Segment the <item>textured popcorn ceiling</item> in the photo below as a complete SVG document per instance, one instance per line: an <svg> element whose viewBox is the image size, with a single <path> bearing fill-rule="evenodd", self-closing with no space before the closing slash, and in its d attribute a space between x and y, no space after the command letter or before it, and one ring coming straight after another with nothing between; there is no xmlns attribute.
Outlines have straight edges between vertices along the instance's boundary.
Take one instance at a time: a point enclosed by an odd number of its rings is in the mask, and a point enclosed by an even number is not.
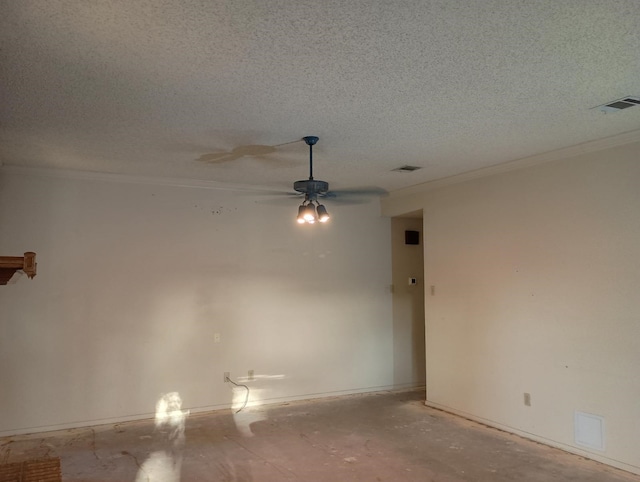
<svg viewBox="0 0 640 482"><path fill-rule="evenodd" d="M0 0L0 161L5 165L36 166L162 177L187 178L280 187L307 176L308 147L301 142L268 148L314 134L321 138L314 155L314 177L331 182L331 187L378 186L390 190L640 129L640 106L606 116L589 108L629 95L640 96L640 1L544 0L445 0L356 0L114 1ZM389 172L403 164L423 167L412 173Z"/></svg>

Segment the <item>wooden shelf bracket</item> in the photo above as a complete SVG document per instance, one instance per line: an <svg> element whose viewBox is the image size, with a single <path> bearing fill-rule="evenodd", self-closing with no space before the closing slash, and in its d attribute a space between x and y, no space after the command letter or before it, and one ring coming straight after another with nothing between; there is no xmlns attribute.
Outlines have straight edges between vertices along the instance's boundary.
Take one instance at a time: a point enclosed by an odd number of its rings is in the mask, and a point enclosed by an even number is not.
<svg viewBox="0 0 640 482"><path fill-rule="evenodd" d="M36 274L37 263L35 262L36 252L25 252L23 256L14 257L10 256L0 256L0 285L6 285L17 270L23 270L31 280Z"/></svg>

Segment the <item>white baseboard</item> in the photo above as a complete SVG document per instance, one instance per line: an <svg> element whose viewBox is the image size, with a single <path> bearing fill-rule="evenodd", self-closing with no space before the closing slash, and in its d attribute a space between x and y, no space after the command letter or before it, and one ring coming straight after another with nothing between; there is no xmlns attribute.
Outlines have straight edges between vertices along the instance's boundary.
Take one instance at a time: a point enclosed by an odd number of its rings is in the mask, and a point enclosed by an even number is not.
<svg viewBox="0 0 640 482"><path fill-rule="evenodd" d="M0 437L32 434L72 429L105 426L122 423L154 419L155 412L150 412L118 417L88 420L49 425L37 426L5 430L0 430ZM250 407L254 406L271 405L282 403L323 398L327 398L386 391L400 391L416 389L425 385L417 383L405 383L405 384L377 386L317 393L310 393L291 396L254 400L246 405ZM223 410L234 408L230 403L193 407L183 407L184 410L189 410L192 414Z"/></svg>
<svg viewBox="0 0 640 482"><path fill-rule="evenodd" d="M425 405L429 407L438 409L448 413L504 431L551 447L557 448L570 453L589 459L635 474L640 474L640 467L636 466L576 447L556 441L490 420L462 411L443 405L426 400Z"/></svg>

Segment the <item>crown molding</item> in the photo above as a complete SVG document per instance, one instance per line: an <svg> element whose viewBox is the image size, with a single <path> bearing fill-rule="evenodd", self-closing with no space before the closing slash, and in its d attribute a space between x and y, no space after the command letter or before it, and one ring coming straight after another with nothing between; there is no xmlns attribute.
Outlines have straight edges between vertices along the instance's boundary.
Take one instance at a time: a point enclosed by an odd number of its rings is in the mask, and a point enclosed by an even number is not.
<svg viewBox="0 0 640 482"><path fill-rule="evenodd" d="M526 168L587 153L595 152L636 142L640 142L640 129L621 134L560 149L532 156L490 166L414 185L391 192L389 197L402 197L431 191L443 187L468 181L493 175Z"/></svg>
<svg viewBox="0 0 640 482"><path fill-rule="evenodd" d="M0 164L0 172L20 175L35 176L64 179L98 181L147 185L194 188L214 190L249 191L254 191L259 190L264 191L270 189L257 186L227 183L217 181L192 179L188 178L178 178L145 176L115 173L109 173L90 171L37 167L30 167L7 164Z"/></svg>

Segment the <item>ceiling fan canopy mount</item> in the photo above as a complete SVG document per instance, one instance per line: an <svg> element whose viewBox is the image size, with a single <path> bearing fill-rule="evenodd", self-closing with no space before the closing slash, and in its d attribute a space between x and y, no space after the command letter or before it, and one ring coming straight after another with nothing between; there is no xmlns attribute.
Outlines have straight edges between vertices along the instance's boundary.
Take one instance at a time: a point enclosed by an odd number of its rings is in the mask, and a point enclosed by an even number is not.
<svg viewBox="0 0 640 482"><path fill-rule="evenodd" d="M304 136L303 139L307 145L312 146L316 144L318 142L319 138L320 137L314 136Z"/></svg>

